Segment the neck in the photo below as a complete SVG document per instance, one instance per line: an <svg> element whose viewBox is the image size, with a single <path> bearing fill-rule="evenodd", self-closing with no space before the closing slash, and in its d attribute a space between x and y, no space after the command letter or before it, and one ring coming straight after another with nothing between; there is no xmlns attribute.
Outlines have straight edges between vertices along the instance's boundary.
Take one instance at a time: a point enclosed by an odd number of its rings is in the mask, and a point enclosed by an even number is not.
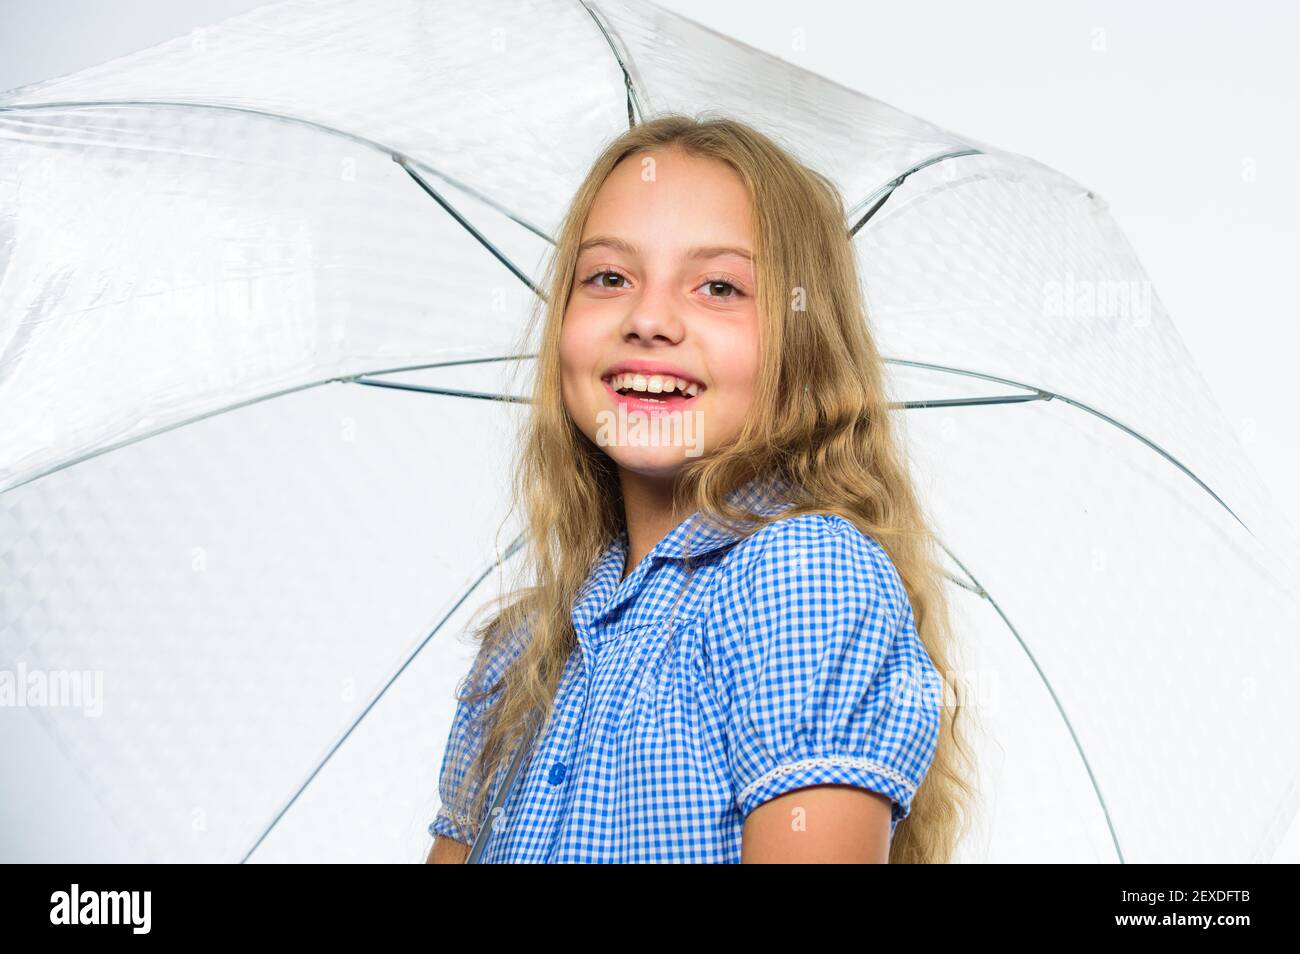
<svg viewBox="0 0 1300 954"><path fill-rule="evenodd" d="M620 479L628 537L628 550L621 579L626 578L657 543L689 516L690 512L681 512L673 510L672 497L676 483L675 478L650 477L620 468Z"/></svg>

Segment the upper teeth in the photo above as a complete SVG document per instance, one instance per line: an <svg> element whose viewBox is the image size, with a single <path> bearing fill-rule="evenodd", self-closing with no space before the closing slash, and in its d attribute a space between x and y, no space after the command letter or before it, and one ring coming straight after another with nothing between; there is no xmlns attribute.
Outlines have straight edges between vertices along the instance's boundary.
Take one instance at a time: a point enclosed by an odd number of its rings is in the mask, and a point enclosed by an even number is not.
<svg viewBox="0 0 1300 954"><path fill-rule="evenodd" d="M676 390L688 396L695 396L699 390L699 385L678 377L666 375L645 375L633 373L614 374L606 380L614 390L630 389L641 392L655 393L670 392Z"/></svg>

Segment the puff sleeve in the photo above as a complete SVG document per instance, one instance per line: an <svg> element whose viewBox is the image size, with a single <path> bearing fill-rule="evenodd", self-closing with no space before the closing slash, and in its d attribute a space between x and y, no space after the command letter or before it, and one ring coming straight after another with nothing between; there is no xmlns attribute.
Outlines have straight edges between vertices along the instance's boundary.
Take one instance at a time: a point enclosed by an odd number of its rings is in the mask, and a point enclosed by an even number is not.
<svg viewBox="0 0 1300 954"><path fill-rule="evenodd" d="M811 785L845 784L884 794L892 800L891 832L910 811L912 798L933 761L939 730L942 698L938 675L915 630L911 606L901 580L885 549L847 520L836 515L806 514L781 520L753 536L768 539L737 563L733 583L722 591L728 605L716 633L711 666L723 704L728 770L742 818L768 799Z"/></svg>
<svg viewBox="0 0 1300 954"><path fill-rule="evenodd" d="M457 704L443 757L438 786L441 804L428 828L430 835L441 835L466 844L471 844L479 828L479 821L468 814L473 798L481 786L481 780L460 796L457 792L484 740L487 728L485 717L499 695L499 689L481 698L471 699L466 697L484 688L496 686L506 669L522 651L523 646L518 640L512 640L489 652L486 647L481 648L457 695Z"/></svg>

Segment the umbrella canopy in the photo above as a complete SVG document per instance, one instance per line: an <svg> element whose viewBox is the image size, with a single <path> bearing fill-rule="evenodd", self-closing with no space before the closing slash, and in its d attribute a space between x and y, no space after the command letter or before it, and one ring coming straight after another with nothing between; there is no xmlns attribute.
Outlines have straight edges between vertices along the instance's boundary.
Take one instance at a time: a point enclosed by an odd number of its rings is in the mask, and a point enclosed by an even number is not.
<svg viewBox="0 0 1300 954"><path fill-rule="evenodd" d="M629 124L665 111L733 115L773 135L839 187L918 483L946 552L955 614L980 720L980 825L962 847L963 860L1267 861L1300 806L1297 761L1284 700L1300 665L1300 554L1101 196L1040 163L934 126L645 3L321 0L272 4L116 61L0 95L0 658L24 704L0 709L0 737L20 768L0 780L6 860L414 860L421 856L457 680L469 664L468 615L504 585L518 528L508 517L505 478L520 404L487 398L524 394L530 363L515 350L553 232L595 153ZM29 687L59 683L99 705L39 702Z"/></svg>

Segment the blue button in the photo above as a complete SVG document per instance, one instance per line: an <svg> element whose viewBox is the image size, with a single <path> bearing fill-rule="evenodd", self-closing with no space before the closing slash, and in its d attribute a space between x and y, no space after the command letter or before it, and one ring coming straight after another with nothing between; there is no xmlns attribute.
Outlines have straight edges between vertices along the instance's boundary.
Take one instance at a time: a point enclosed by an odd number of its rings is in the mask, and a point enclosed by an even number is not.
<svg viewBox="0 0 1300 954"><path fill-rule="evenodd" d="M551 767L548 774L548 782L553 785L557 785L563 782L566 775L566 766L561 762L556 761Z"/></svg>

